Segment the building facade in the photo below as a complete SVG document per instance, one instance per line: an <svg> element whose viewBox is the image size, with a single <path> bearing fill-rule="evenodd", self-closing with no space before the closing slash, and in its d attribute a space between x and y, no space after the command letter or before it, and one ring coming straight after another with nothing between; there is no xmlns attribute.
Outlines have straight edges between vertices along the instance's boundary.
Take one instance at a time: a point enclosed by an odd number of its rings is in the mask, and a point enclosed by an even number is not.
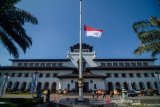
<svg viewBox="0 0 160 107"><path fill-rule="evenodd" d="M127 90L144 90L153 89L160 90L160 82L159 78L160 70L160 66L155 65L154 61L157 59L109 59L105 58L101 59L96 58L96 54L93 50L93 47L87 44L82 44L83 52L83 70L84 84L83 88L84 92L97 89L111 90L116 89L120 89L124 88ZM18 90L22 91L29 91L31 87L32 76L36 71L37 79L37 90L42 89L49 88L53 92L59 89L78 90L78 76L79 56L79 43L70 47L70 51L67 54L67 58L63 59L11 59L13 65L9 66L0 66L0 79L1 85L6 74L10 76L7 83L7 90L11 90L14 91Z"/></svg>

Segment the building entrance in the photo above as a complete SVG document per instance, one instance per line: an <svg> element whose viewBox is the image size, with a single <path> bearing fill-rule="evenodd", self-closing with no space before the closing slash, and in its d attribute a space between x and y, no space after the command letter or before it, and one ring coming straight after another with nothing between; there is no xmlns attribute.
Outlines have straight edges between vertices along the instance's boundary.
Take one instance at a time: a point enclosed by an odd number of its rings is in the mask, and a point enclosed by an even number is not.
<svg viewBox="0 0 160 107"><path fill-rule="evenodd" d="M84 82L83 86L83 90L84 92L88 92L89 90L89 83L88 82Z"/></svg>

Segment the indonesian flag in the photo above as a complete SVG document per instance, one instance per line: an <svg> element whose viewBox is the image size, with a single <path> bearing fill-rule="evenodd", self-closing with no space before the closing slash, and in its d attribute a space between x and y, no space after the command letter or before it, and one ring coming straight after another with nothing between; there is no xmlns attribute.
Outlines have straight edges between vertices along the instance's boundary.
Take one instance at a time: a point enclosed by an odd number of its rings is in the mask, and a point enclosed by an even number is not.
<svg viewBox="0 0 160 107"><path fill-rule="evenodd" d="M101 37L101 35L103 31L104 30L100 30L92 28L86 25L84 25L84 29L86 32L86 36L90 37L89 36L100 38L98 37Z"/></svg>

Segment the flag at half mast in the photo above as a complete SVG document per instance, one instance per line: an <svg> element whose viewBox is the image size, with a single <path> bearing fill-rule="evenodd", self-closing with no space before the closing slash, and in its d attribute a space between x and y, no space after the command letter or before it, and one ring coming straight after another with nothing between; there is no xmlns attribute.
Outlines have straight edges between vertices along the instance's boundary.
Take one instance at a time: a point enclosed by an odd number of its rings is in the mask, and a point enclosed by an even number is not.
<svg viewBox="0 0 160 107"><path fill-rule="evenodd" d="M86 36L90 37L89 36L100 38L98 37L101 37L101 35L103 31L104 30L95 29L90 27L86 25L84 25L84 29L86 32Z"/></svg>

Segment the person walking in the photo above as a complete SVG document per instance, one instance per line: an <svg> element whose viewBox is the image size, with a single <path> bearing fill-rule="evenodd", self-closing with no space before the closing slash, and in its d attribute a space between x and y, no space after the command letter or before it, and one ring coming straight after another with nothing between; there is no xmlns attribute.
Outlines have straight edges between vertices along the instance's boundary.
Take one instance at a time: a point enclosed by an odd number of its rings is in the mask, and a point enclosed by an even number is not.
<svg viewBox="0 0 160 107"><path fill-rule="evenodd" d="M92 96L94 100L95 93L94 89L93 91L92 89Z"/></svg>

